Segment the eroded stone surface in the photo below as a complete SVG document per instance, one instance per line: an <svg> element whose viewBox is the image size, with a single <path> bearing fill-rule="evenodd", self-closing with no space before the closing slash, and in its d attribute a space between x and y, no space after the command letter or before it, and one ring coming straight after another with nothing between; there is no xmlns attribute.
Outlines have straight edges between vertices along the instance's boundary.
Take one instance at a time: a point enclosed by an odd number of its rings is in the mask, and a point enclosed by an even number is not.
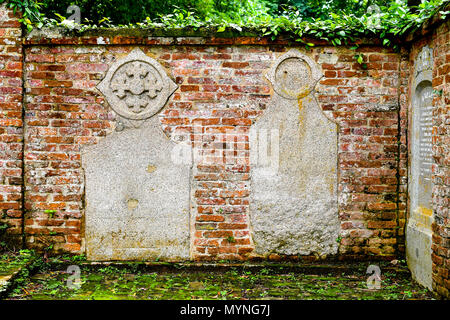
<svg viewBox="0 0 450 320"><path fill-rule="evenodd" d="M189 258L189 186L190 166L183 164L174 164L171 160L171 152L176 144L168 139L162 132L158 119L154 117L138 129L128 129L121 132L116 132L102 140L99 144L85 149L82 157L85 174L86 213L85 230L87 257L91 260L122 260L185 259Z"/></svg>
<svg viewBox="0 0 450 320"><path fill-rule="evenodd" d="M263 255L273 253L292 255L307 255L312 254L325 255L337 253L338 243L336 242L340 229L337 204L337 125L326 117L317 104L311 91L320 77L320 73L312 60L293 49L280 58L268 75L268 79L273 83L275 92L269 108L251 129L251 145L252 159L250 212L256 253ZM271 154L270 161L264 161L264 154ZM271 141L265 146L264 141Z"/></svg>
<svg viewBox="0 0 450 320"><path fill-rule="evenodd" d="M432 77L433 56L432 51L429 47L425 46L419 54L416 60L413 84L412 103L410 111L411 118L410 127L410 146L409 191L410 207L406 233L406 253L409 267L414 278L421 284L432 290L432 266L431 253L433 212L432 207L432 174L431 170L432 160L432 114L433 110Z"/></svg>
<svg viewBox="0 0 450 320"><path fill-rule="evenodd" d="M271 82L274 89L277 94L287 99L297 100L309 94L314 88L316 83L321 76L320 72L312 59L304 55L300 55L298 51L294 50L290 50L276 61L274 67L271 68L267 74L267 79Z"/></svg>

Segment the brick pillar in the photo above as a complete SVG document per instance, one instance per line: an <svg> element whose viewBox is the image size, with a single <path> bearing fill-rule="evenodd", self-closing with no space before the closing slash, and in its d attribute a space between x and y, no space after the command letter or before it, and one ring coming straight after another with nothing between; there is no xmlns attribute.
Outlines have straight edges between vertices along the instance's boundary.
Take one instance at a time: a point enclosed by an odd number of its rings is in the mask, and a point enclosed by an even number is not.
<svg viewBox="0 0 450 320"><path fill-rule="evenodd" d="M450 103L450 21L447 21L436 30L433 36L432 43L434 50L433 87L435 91L433 102L434 106L433 123L433 155L435 162L433 166L433 206L434 216L432 246L433 276L433 287L440 296L450 298L450 194L450 115L449 115Z"/></svg>
<svg viewBox="0 0 450 320"><path fill-rule="evenodd" d="M2 226L5 222L9 227L1 240L17 247L21 246L22 240L22 161L23 151L22 86L23 61L21 40L22 34L21 24L18 20L21 14L14 14L12 10L8 9L4 5L0 5L0 222Z"/></svg>

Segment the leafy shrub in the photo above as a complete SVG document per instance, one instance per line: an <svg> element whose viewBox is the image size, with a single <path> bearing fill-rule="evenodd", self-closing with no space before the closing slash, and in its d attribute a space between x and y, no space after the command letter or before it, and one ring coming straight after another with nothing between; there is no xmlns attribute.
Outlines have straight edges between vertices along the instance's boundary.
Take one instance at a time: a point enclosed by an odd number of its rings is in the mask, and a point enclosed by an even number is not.
<svg viewBox="0 0 450 320"><path fill-rule="evenodd" d="M242 31L243 29L252 30L260 35L276 37L279 33L285 33L308 46L314 45L304 41L305 35L328 41L335 45L348 44L362 37L376 37L382 39L383 45L393 45L391 38L413 31L422 25L429 18L439 12L443 19L449 13L448 8L449 0L425 0L414 7L408 6L408 0L201 0L167 0L163 1L141 0L43 0L41 5L34 0L0 0L0 4L7 1L10 7L21 9L24 13L23 22L30 31L34 26L39 28L45 25L58 25L71 29L78 28L70 21L64 20L65 10L71 3L80 6L83 24L78 30L96 29L100 27L133 27L170 30L184 28L206 28L221 32L227 29ZM376 11L367 10L374 4L378 6ZM54 18L60 16L60 22Z"/></svg>
<svg viewBox="0 0 450 320"><path fill-rule="evenodd" d="M214 14L225 15L235 15L241 7L245 7L249 1L245 0L178 0L152 1L154 0L43 0L42 13L49 18L55 18L55 14L66 15L67 7L73 4L80 7L82 18L97 23L106 17L115 25L126 25L144 21L147 17L153 20L163 15L173 13L174 9L180 9L194 12L200 19L204 19L209 16Z"/></svg>

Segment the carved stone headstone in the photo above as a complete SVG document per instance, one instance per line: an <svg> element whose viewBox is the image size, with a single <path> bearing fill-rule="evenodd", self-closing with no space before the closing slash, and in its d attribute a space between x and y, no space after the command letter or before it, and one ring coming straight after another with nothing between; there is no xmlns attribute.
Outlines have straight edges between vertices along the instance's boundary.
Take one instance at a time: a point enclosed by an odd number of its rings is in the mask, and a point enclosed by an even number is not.
<svg viewBox="0 0 450 320"><path fill-rule="evenodd" d="M171 154L176 144L167 138L162 131L157 117L153 117L164 105L176 86L169 78L158 63L138 50L135 50L125 58L116 62L109 70L103 81L99 84L99 88L105 95L111 107L128 124L133 122L132 126L125 125L121 132L115 132L101 140L97 145L89 146L83 150L82 161L85 174L85 197L86 201L85 224L85 233L87 257L91 260L149 260L158 258L163 259L189 259L189 214L190 166L186 164L174 164L171 160ZM133 128L138 122L139 128Z"/></svg>
<svg viewBox="0 0 450 320"><path fill-rule="evenodd" d="M431 241L432 233L431 226L433 219L431 198L432 194L431 168L432 164L432 97L433 93L432 84L433 51L429 47L425 46L416 58L415 65L412 99L410 114L410 150L409 183L409 215L406 232L407 252L407 258L413 277L421 284L431 289L432 281Z"/></svg>
<svg viewBox="0 0 450 320"><path fill-rule="evenodd" d="M176 90L177 86L167 75L164 69L157 61L146 55L139 49L134 49L126 58L119 60L112 64L105 78L99 83L97 87L103 94L111 107L123 123L137 127L141 125L143 121L155 115L165 104L172 93Z"/></svg>
<svg viewBox="0 0 450 320"><path fill-rule="evenodd" d="M338 245L336 241L340 231L340 223L338 217L337 190L337 125L325 116L314 98L313 91L321 73L312 59L295 50L291 50L279 58L266 76L272 84L275 92L269 107L251 128L250 139L251 161L251 190L250 215L256 254L265 255L272 253L291 255L303 255L316 254L320 256L337 253Z"/></svg>

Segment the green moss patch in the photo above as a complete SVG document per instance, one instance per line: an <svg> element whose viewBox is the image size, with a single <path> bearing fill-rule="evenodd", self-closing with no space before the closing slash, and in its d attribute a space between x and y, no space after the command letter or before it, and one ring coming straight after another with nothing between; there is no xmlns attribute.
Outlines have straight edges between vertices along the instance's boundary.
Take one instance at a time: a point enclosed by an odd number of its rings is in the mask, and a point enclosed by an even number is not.
<svg viewBox="0 0 450 320"><path fill-rule="evenodd" d="M354 272L318 274L308 274L293 272L281 272L275 273L268 268L259 269L231 268L224 272L201 271L198 267L195 272L188 268L182 268L178 270L149 272L148 270L135 268L130 263L126 268L114 265L93 267L88 265L81 265L80 288L70 288L67 281L71 275L64 270L59 270L39 272L32 276L28 282L12 292L8 299L22 299L39 300L43 299L96 300L130 299L135 300L174 300L259 299L321 299L366 299L389 300L416 299L432 299L432 294L412 281L410 277L405 277L405 272L387 271L381 274L381 289L369 289L367 285L368 276L363 269L355 269Z"/></svg>
<svg viewBox="0 0 450 320"><path fill-rule="evenodd" d="M25 284L23 283L29 275L29 268L35 260L33 252L28 250L22 250L18 252L6 252L0 254L0 298L6 294L8 289L12 286L13 282L17 284Z"/></svg>

